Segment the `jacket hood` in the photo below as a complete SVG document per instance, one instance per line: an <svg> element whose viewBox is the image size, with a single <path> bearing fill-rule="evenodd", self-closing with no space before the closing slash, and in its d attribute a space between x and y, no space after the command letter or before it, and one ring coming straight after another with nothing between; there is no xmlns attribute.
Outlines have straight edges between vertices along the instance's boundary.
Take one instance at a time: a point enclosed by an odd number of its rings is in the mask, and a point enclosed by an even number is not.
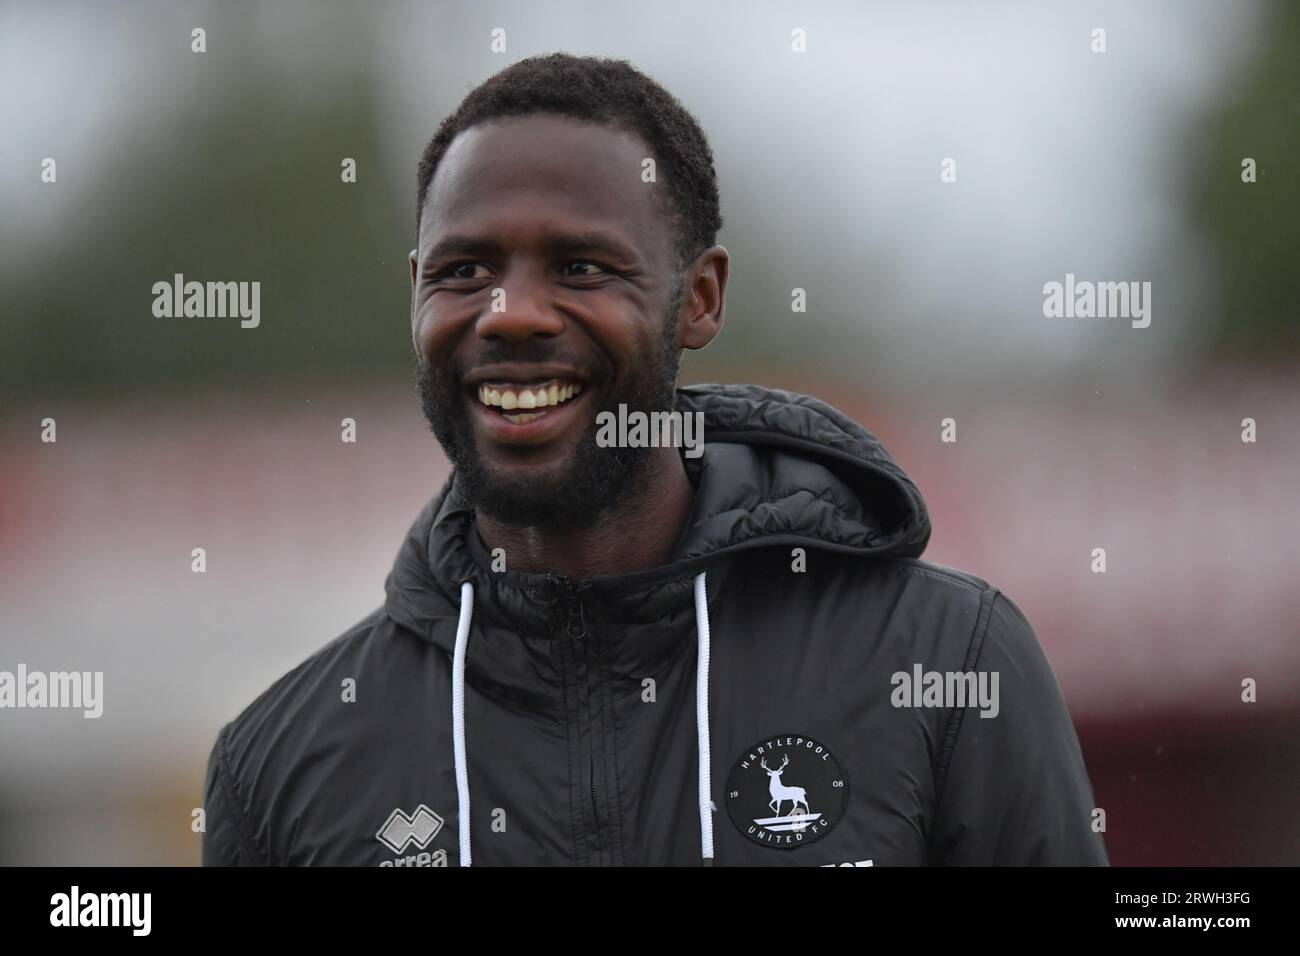
<svg viewBox="0 0 1300 956"><path fill-rule="evenodd" d="M707 568L711 578L729 555L761 546L806 547L862 557L922 555L932 530L921 492L872 434L823 401L808 396L752 385L698 385L678 388L678 411L704 414L704 455L684 460L696 490L692 512L673 560L664 566L628 575L596 577L582 586L616 608L624 620L651 620L668 614L674 604L689 603L692 576ZM461 582L471 582L485 617L499 624L524 628L552 621L559 592L555 576L511 571L496 572L474 528L472 513L458 500L453 476L413 523L386 583L386 611L393 620L450 649L447 628L433 628L440 621L456 621Z"/></svg>

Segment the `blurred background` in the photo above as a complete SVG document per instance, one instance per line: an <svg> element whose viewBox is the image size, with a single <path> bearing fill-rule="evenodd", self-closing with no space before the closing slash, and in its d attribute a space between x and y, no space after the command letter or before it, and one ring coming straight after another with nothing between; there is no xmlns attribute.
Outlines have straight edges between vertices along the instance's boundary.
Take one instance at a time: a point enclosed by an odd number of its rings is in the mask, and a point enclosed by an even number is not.
<svg viewBox="0 0 1300 956"><path fill-rule="evenodd" d="M928 499L935 531L926 557L988 578L1020 603L1044 644L1076 721L1114 864L1294 864L1300 861L1300 387L1300 5L1282 2L1012 3L211 2L0 3L0 669L104 671L104 717L90 721L71 711L0 710L0 864L191 864L199 859L190 820L215 732L281 674L383 602L382 583L409 523L447 475L411 385L407 253L413 244L415 168L425 140L472 86L524 56L559 50L627 58L671 89L699 119L714 145L733 271L723 337L685 362L684 381L750 381L817 394L877 433ZM262 282L260 328L244 331L235 319L156 319L151 285L173 277ZM1044 318L1042 286L1065 278L1152 282L1152 321ZM190 572L192 548L207 548L207 573ZM342 418L357 420L357 444L340 442ZM957 419L957 443L939 441L945 417ZM39 440L45 417L57 420L57 444ZM1107 549L1107 573L1090 570L1094 547ZM807 312L791 313L794 287L807 290ZM1242 419L1257 421L1258 442L1242 443ZM357 182L340 182L343 159L356 159ZM1258 682L1258 702L1241 702L1246 677ZM206 53L191 52L193 28L206 30ZM1241 182L1244 158L1257 161L1257 182ZM806 30L807 52L791 52L793 29ZM57 182L41 181L43 159L56 159ZM946 158L956 160L957 182L940 182ZM493 29L505 30L506 52L491 51Z"/></svg>

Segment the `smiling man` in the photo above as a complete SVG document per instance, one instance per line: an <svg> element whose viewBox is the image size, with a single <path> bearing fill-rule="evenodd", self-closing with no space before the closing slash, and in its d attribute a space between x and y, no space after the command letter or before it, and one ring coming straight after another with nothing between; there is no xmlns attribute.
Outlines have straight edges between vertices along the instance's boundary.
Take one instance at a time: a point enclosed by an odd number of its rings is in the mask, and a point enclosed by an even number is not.
<svg viewBox="0 0 1300 956"><path fill-rule="evenodd" d="M747 865L1105 864L1079 743L1054 677L1030 626L1012 600L981 578L920 560L931 529L920 492L868 431L815 398L748 385L676 387L681 352L707 346L722 328L731 259L716 239L722 223L711 150L697 122L666 90L624 62L553 54L516 63L471 92L430 141L418 169L418 244L411 256L412 336L423 409L454 473L415 521L388 577L386 604L277 682L220 732L207 766L205 864L538 865L700 864ZM600 440L600 419L613 413L698 416L703 425L702 457L666 441Z"/></svg>

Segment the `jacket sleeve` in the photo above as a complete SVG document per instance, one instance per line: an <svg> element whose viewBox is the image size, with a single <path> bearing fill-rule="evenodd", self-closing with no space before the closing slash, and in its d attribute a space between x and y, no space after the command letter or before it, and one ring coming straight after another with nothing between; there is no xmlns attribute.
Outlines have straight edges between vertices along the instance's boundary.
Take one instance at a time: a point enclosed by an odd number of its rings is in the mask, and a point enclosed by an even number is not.
<svg viewBox="0 0 1300 956"><path fill-rule="evenodd" d="M978 627L969 650L967 668L997 677L996 716L981 717L981 710L993 713L993 707L969 706L953 714L945 750L941 751L936 769L937 806L931 841L931 863L946 865L1109 865L1101 833L1093 831L1094 801L1078 739L1058 684L1038 640L1021 610L1006 596L994 590L982 629Z"/></svg>
<svg viewBox="0 0 1300 956"><path fill-rule="evenodd" d="M229 725L219 733L210 754L205 775L203 798L205 826L202 836L201 865L206 866L254 866L267 864L256 854L247 836L248 830L246 817L232 780L227 760L226 748Z"/></svg>

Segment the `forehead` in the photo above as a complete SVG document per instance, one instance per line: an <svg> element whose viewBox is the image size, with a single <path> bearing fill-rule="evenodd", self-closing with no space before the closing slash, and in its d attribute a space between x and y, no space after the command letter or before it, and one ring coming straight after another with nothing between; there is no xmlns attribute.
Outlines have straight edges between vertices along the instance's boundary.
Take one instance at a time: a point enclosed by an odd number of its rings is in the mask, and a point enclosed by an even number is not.
<svg viewBox="0 0 1300 956"><path fill-rule="evenodd" d="M528 229L546 227L597 228L619 234L626 243L653 257L671 237L657 192L663 184L642 181L643 161L652 155L648 146L638 134L611 126L548 114L492 120L464 131L455 138L441 160L429 188L421 222L420 245L424 248L446 235L510 235L522 239Z"/></svg>

